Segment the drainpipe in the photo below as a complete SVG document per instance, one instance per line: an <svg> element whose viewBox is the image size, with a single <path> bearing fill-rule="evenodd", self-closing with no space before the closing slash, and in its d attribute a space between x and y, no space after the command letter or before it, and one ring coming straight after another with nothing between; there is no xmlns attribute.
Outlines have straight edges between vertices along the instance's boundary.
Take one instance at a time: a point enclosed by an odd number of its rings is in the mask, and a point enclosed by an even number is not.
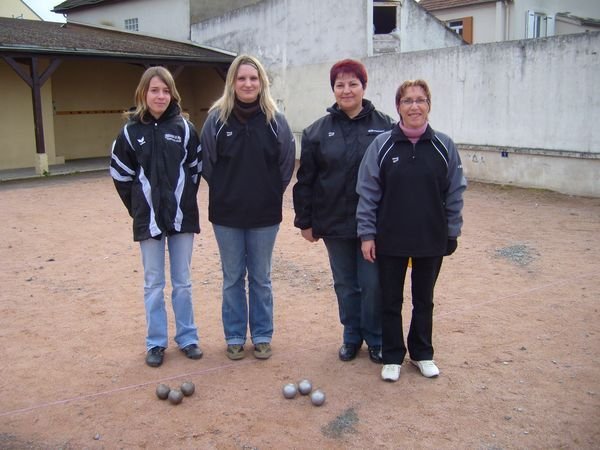
<svg viewBox="0 0 600 450"><path fill-rule="evenodd" d="M495 32L495 41L497 42L506 41L506 26L507 6L505 0L496 0L496 9Z"/></svg>

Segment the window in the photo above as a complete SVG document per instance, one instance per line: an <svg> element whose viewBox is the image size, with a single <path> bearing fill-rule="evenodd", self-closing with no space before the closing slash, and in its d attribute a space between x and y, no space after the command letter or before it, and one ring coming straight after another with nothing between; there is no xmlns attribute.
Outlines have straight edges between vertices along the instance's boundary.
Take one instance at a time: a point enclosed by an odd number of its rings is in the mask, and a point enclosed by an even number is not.
<svg viewBox="0 0 600 450"><path fill-rule="evenodd" d="M125 19L124 23L125 27L125 30L132 31L139 31L138 26L138 18L131 18L129 19Z"/></svg>
<svg viewBox="0 0 600 450"><path fill-rule="evenodd" d="M527 13L526 27L526 31L525 38L532 38L547 37L547 18L546 14L533 11L529 10Z"/></svg>
<svg viewBox="0 0 600 450"><path fill-rule="evenodd" d="M466 42L470 44L473 42L473 17L465 17L463 18L455 19L447 21L446 24L447 27L461 36L464 40Z"/></svg>
<svg viewBox="0 0 600 450"><path fill-rule="evenodd" d="M397 11L396 4L389 2L374 2L373 7L373 30L374 34L389 34L397 28Z"/></svg>

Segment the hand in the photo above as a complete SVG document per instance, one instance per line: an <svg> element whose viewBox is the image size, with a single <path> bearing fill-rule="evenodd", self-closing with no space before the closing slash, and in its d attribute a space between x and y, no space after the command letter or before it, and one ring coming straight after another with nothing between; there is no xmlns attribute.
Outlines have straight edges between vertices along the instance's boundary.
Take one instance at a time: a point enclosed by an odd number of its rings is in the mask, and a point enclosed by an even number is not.
<svg viewBox="0 0 600 450"><path fill-rule="evenodd" d="M453 254L456 250L457 249L458 243L456 238L448 238L447 243L446 254L444 255L448 256Z"/></svg>
<svg viewBox="0 0 600 450"><path fill-rule="evenodd" d="M376 259L376 248L375 241L373 240L366 240L361 243L361 249L363 256L364 259L372 263L374 263Z"/></svg>
<svg viewBox="0 0 600 450"><path fill-rule="evenodd" d="M314 237L312 232L312 228L307 228L309 229L305 229L301 230L301 233L302 237L308 241L313 243L318 241L320 239Z"/></svg>

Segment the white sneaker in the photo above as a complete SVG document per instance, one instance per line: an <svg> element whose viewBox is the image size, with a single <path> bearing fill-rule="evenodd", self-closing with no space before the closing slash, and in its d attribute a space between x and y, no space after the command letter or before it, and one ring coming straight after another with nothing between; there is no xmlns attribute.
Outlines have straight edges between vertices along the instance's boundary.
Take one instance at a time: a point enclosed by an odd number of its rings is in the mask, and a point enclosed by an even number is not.
<svg viewBox="0 0 600 450"><path fill-rule="evenodd" d="M400 375L401 365L395 364L384 364L381 373L382 380L394 382L398 380Z"/></svg>
<svg viewBox="0 0 600 450"><path fill-rule="evenodd" d="M422 375L429 378L438 376L440 372L438 367L436 365L433 360L427 360L417 361L411 360L411 363L417 367L420 371Z"/></svg>

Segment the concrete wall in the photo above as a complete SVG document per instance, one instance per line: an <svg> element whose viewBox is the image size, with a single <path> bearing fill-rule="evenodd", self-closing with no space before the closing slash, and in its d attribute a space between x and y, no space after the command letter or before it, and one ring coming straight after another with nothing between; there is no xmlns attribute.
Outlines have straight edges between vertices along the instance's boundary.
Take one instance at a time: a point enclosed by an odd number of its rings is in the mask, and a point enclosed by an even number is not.
<svg viewBox="0 0 600 450"><path fill-rule="evenodd" d="M394 55L384 55L363 59L370 73L366 96L380 109L397 118L394 100L396 87L406 79L423 78L429 82L432 92L432 108L430 120L433 127L450 135L460 147L467 175L469 179L550 189L570 194L600 196L600 130L595 124L600 123L600 60L596 49L600 48L600 32L539 39L476 45ZM304 127L325 113L325 108L334 102L328 82L329 63L287 69L286 77L289 83L297 88L286 91L286 115L298 136Z"/></svg>
<svg viewBox="0 0 600 450"><path fill-rule="evenodd" d="M252 53L272 69L276 69L328 60L332 53L358 58L367 56L367 37L372 31L368 31L367 22L367 0L346 0L343 8L335 1L309 0L265 0L257 4L231 11L221 16L191 26L191 39L202 44L226 49L240 53L247 52Z"/></svg>
<svg viewBox="0 0 600 450"><path fill-rule="evenodd" d="M400 52L408 52L465 45L461 38L455 33L449 30L434 16L429 14L413 0L408 0L403 2L400 8L400 39L401 43L400 48Z"/></svg>
<svg viewBox="0 0 600 450"><path fill-rule="evenodd" d="M190 27L190 0L171 0L167 1L161 0L129 0L124 2L110 2L90 8L85 8L68 12L68 21L72 21L105 26L110 26L120 29L125 29L124 19L138 18L139 32L157 35L167 39L178 40L188 40Z"/></svg>

